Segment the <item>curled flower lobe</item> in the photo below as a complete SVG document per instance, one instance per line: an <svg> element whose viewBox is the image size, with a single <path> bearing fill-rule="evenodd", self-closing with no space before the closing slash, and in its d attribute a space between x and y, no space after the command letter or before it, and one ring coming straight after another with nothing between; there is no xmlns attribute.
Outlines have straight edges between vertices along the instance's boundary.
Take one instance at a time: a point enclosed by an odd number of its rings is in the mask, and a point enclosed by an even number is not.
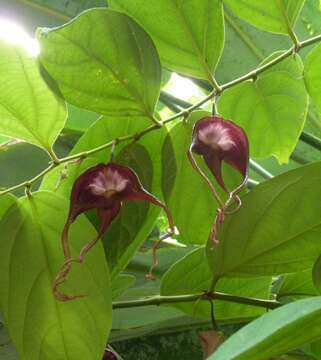
<svg viewBox="0 0 321 360"><path fill-rule="evenodd" d="M71 194L69 215L63 230L61 238L65 261L54 282L53 291L56 298L60 300L70 300L83 296L81 295L68 295L64 294L58 290L59 286L64 282L73 262L77 262L82 263L86 255L107 230L112 221L116 218L120 211L123 201L147 201L164 209L166 213L171 231L174 232L174 225L172 217L167 207L159 200L143 188L136 173L128 167L113 163L99 164L90 168L78 177L73 186ZM77 258L72 258L69 243L69 228L79 215L91 209L96 209L100 225L95 238L90 242L84 246Z"/></svg>

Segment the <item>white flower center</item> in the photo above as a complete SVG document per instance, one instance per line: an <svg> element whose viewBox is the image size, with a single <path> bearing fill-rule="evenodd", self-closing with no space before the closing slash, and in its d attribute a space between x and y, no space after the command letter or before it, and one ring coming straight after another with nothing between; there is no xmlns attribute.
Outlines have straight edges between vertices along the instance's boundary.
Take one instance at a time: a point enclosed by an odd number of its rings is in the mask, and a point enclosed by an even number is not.
<svg viewBox="0 0 321 360"><path fill-rule="evenodd" d="M91 190L94 195L100 196L104 196L108 197L115 193L120 192L125 189L128 182L128 180L121 176L121 174L115 170L108 168L100 172L94 179L92 183L88 186Z"/></svg>
<svg viewBox="0 0 321 360"><path fill-rule="evenodd" d="M219 148L223 150L228 150L235 145L235 142L232 140L228 129L224 128L220 123L212 123L198 131L198 139L203 143L215 149Z"/></svg>

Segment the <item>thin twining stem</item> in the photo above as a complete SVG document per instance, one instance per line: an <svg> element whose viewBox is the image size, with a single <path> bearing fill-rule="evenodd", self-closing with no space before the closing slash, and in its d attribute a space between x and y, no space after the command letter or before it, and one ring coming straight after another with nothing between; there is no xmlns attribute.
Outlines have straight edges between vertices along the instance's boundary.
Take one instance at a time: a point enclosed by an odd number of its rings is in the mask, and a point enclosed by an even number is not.
<svg viewBox="0 0 321 360"><path fill-rule="evenodd" d="M224 203L221 199L214 186L210 180L207 176L198 165L196 161L193 156L192 151L192 145L191 145L188 150L187 153L188 158L192 166L197 173L205 180L209 187L214 197L218 204L219 209L224 207Z"/></svg>
<svg viewBox="0 0 321 360"><path fill-rule="evenodd" d="M219 244L219 240L217 238L219 227L225 220L227 215L231 215L237 212L241 208L242 204L242 202L238 194L239 193L243 190L247 183L248 179L248 174L247 174L242 183L236 188L230 192L229 191L229 196L227 200L223 206L217 209L216 215L210 233L209 239L213 242L214 246L218 245ZM228 209L233 199L236 203L236 207L230 210Z"/></svg>
<svg viewBox="0 0 321 360"><path fill-rule="evenodd" d="M247 80L256 78L261 73L265 71L304 48L308 46L312 45L321 41L321 33L304 41L299 42L298 46L293 46L274 59L244 75L220 86L220 91L213 90L211 93L190 107L183 110L156 124L151 125L140 132L126 136L117 139L117 143L125 141L135 140L139 139L151 131L160 129L162 124L163 125L181 117L186 118L189 114L191 112L206 103L213 98L213 96L221 94L227 89L232 87ZM8 188L0 192L0 196L20 188L33 185L35 182L60 164L63 163L69 162L76 159L81 159L103 150L112 146L114 142L114 140L88 151L78 153L61 159L55 158L49 166L36 176L33 178L16 185Z"/></svg>
<svg viewBox="0 0 321 360"><path fill-rule="evenodd" d="M113 309L128 308L146 306L152 305L157 306L165 304L201 301L208 301L210 298L214 300L221 300L229 302L256 306L265 308L270 309L274 309L279 307L283 305L282 303L275 300L268 300L246 297L234 295L218 292L202 292L204 293L182 295L164 296L159 295L133 300L113 302Z"/></svg>

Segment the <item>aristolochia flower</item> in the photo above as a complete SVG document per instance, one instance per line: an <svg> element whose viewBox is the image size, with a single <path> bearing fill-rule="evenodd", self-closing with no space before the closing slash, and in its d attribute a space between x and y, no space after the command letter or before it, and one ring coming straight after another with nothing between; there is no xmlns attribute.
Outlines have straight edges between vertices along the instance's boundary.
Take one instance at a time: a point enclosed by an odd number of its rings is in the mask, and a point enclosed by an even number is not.
<svg viewBox="0 0 321 360"><path fill-rule="evenodd" d="M217 116L201 118L195 125L193 130L191 151L203 156L206 163L218 182L225 191L228 191L222 178L221 167L221 162L224 161L240 172L244 179L247 177L249 161L249 146L247 137L243 129L229 120L225 120Z"/></svg>
<svg viewBox="0 0 321 360"><path fill-rule="evenodd" d="M205 180L209 186L218 204L217 212L210 234L210 238L214 244L218 244L217 235L218 227L224 220L226 215L230 214L238 210L241 205L241 201L237 194L242 190L247 181L249 164L249 144L246 134L242 128L230 121L217 116L201 118L194 126L192 136L192 142L188 151L188 156L191 163L194 168ZM222 177L221 165L223 160L241 173L243 180L240 185L231 191L229 191ZM215 187L198 165L193 156L193 152L202 156L206 164L218 183L229 196L225 204L221 199L215 188ZM231 211L228 208L233 199L237 205L235 209Z"/></svg>
<svg viewBox="0 0 321 360"><path fill-rule="evenodd" d="M80 296L71 296L61 293L58 289L59 285L63 283L71 268L72 262L83 262L85 256L107 230L110 224L120 211L123 201L147 201L163 208L167 215L171 231L174 232L174 226L171 214L166 206L159 200L144 189L135 172L128 167L113 163L99 164L89 169L79 176L72 188L69 214L62 233L62 242L65 260L64 264L57 276L53 288L56 298L60 300L71 300ZM69 246L68 235L70 226L80 214L91 209L97 209L97 214L100 221L100 227L96 237L82 249L78 258L72 258Z"/></svg>

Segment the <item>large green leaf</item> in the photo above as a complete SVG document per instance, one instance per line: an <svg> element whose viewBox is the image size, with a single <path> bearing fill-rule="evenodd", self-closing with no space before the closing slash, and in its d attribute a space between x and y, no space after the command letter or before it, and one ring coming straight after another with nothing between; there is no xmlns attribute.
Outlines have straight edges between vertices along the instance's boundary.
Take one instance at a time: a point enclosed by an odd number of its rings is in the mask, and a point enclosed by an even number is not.
<svg viewBox="0 0 321 360"><path fill-rule="evenodd" d="M146 239L151 231L160 212L159 207L149 205L143 202L135 203L125 203L121 213L113 223L104 238L104 242L106 249L106 254L109 262L113 280L127 264L136 250ZM115 151L115 157L119 162L132 166L140 177L145 188L152 192L157 196L161 198L161 147L167 132L164 126L161 130L152 132L137 142L124 149L125 143L117 144ZM138 117L133 122L131 117L111 117L99 119L81 138L74 148L72 154L88 150L125 135L134 134L144 129L151 122L145 117ZM61 172L66 172L63 165L50 173L44 178L42 189L53 190L69 199L71 188L76 178L89 167L101 162L108 162L110 148L92 155L79 163L69 165L67 172L67 178L60 182Z"/></svg>
<svg viewBox="0 0 321 360"><path fill-rule="evenodd" d="M33 57L21 48L0 41L0 76L1 80L0 85L0 133L15 138L21 139L50 151L52 145L59 134L65 123L66 113L66 108L64 102L55 95L41 76L37 59Z"/></svg>
<svg viewBox="0 0 321 360"><path fill-rule="evenodd" d="M106 115L144 115L152 117L159 94L161 78L161 70L158 56L153 44L149 37L135 22L125 15L102 8L86 11L64 26L52 29L39 29L38 38L41 44L40 60L48 72L57 82L60 90L67 101L75 105Z"/></svg>
<svg viewBox="0 0 321 360"><path fill-rule="evenodd" d="M321 251L320 237L321 233L321 203L315 200L321 195L320 181L321 177L321 163L317 162L288 172L274 178L259 185L242 199L243 204L239 212L226 219L219 232L218 236L220 243L213 251L210 243L208 247L208 254L211 267L215 277L228 276L235 276L235 274L252 275L274 275L301 271L311 267Z"/></svg>
<svg viewBox="0 0 321 360"><path fill-rule="evenodd" d="M319 112L321 112L321 66L320 62L321 50L321 43L309 53L305 60L304 65L304 76L307 89L309 93L313 99L315 103L318 108Z"/></svg>
<svg viewBox="0 0 321 360"><path fill-rule="evenodd" d="M293 56L274 66L260 75L256 81L247 81L236 86L224 92L219 101L218 105L220 113L227 118L231 119L244 128L249 138L250 146L251 156L256 157L265 157L273 155L282 163L287 162L296 145L303 127L307 113L308 103L308 98L302 77L303 66L301 60L298 56Z"/></svg>
<svg viewBox="0 0 321 360"><path fill-rule="evenodd" d="M12 206L0 224L1 231L0 254L0 303L10 336L21 358L49 360L66 359L101 359L111 325L111 294L108 269L105 260L102 245L98 244L86 258L86 263L80 266L75 266L63 289L69 293L84 293L89 295L85 298L68 303L60 302L54 299L52 292L52 282L63 261L63 254L60 242L60 235L68 212L68 203L61 198L49 192L33 193L32 198L21 198L16 206ZM83 216L71 228L71 241L73 253L79 253L80 249L95 236L95 231Z"/></svg>
<svg viewBox="0 0 321 360"><path fill-rule="evenodd" d="M192 167L187 157L187 151L191 143L192 137L192 129L195 122L201 118L211 114L205 111L195 111L189 117L186 122L181 122L177 124L171 129L167 138L164 143L162 154L162 163L163 167L162 178L162 184L164 196L169 207L173 215L175 223L179 231L181 241L190 244L203 244L207 241L215 215L217 206L216 202L211 193L207 184L196 172ZM223 175L231 189L236 186L237 181L241 181L236 172L227 170ZM201 167L203 166L203 160L195 155ZM214 183L212 175L208 174ZM206 172L206 168L202 169Z"/></svg>
<svg viewBox="0 0 321 360"><path fill-rule="evenodd" d="M321 329L320 325L321 317L321 297L309 298L311 299L302 300L286 305L279 309L274 310L264 315L243 328L233 335L224 343L219 348L208 360L265 360L273 356L284 354L286 352L294 349L308 342L318 339L321 335Z"/></svg>
<svg viewBox="0 0 321 360"><path fill-rule="evenodd" d="M209 289L211 283L212 275L206 260L206 256L204 246L189 253L185 257L174 264L165 274L162 279L161 286L161 295L173 295L196 294ZM251 279L242 279L238 278L222 279L217 285L216 290L230 294L241 296L264 298L268 299L270 295L271 283L271 276ZM245 319L257 316L265 312L265 309L257 307L221 301L214 301L215 317L221 320L234 320ZM210 305L208 301L203 301L196 304L192 303L179 303L172 305L190 315L201 317L210 318Z"/></svg>
<svg viewBox="0 0 321 360"><path fill-rule="evenodd" d="M288 34L294 26L297 18L304 4L305 0L272 0L268 1L262 0L258 0L254 2L250 0L224 0L224 3L227 4L236 15L250 23L264 30L279 33Z"/></svg>
<svg viewBox="0 0 321 360"><path fill-rule="evenodd" d="M224 25L222 4L220 0L211 0L213 1L201 0L180 1L172 0L151 0L147 1L143 0L111 0L109 3L111 7L132 16L151 36L159 52L161 60L165 67L184 74L206 79L212 82L214 72L222 51L224 43Z"/></svg>

